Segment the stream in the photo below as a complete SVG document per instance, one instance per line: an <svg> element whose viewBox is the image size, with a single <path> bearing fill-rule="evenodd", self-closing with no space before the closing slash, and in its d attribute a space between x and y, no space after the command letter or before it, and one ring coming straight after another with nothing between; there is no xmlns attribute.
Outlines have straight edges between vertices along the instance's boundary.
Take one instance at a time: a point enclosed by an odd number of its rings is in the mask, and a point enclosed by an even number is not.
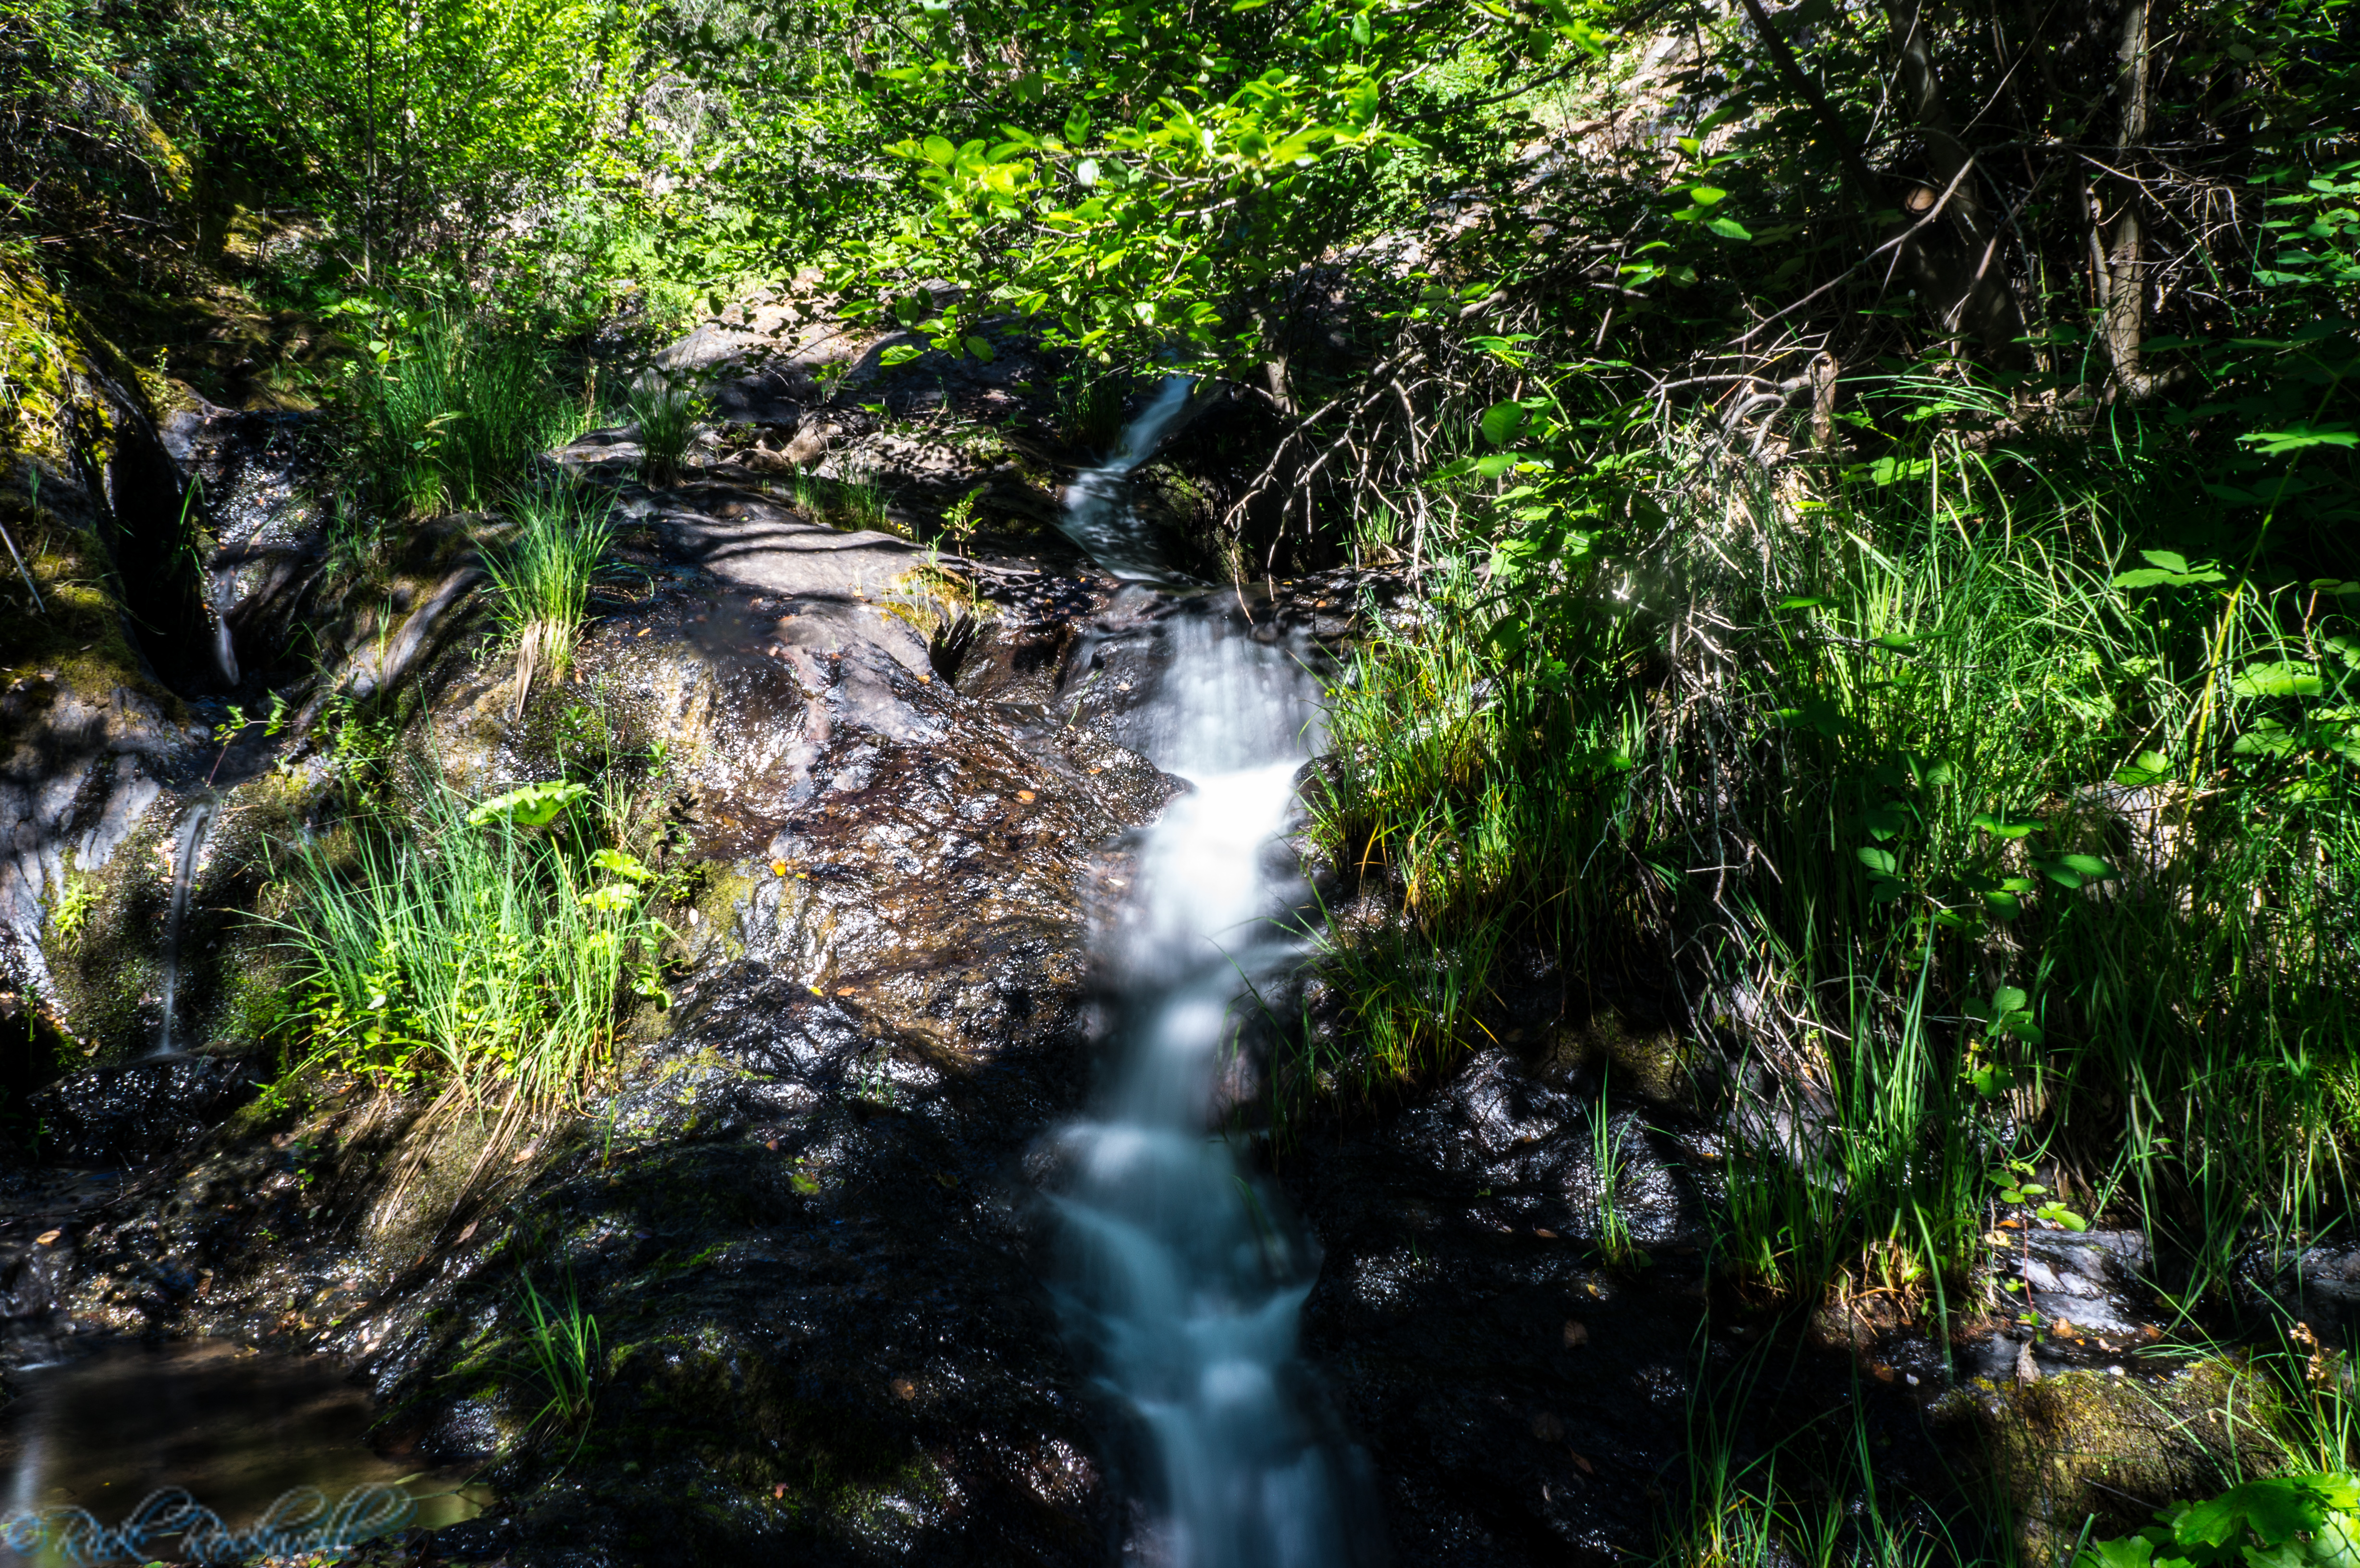
<svg viewBox="0 0 2360 1568"><path fill-rule="evenodd" d="M1072 1183L1056 1200L1064 1269L1054 1286L1069 1335L1107 1391L1137 1421L1152 1454L1142 1560L1179 1568L1319 1568L1367 1560L1359 1460L1330 1432L1318 1392L1295 1354L1299 1312L1317 1272L1318 1253L1273 1188L1254 1177L1218 1133L1218 1089L1244 1050L1256 1006L1300 960L1299 925L1290 920L1300 881L1277 842L1295 807L1295 774L1322 744L1318 691L1305 648L1252 639L1241 616L1209 597L1177 604L1160 620L1164 663L1158 687L1123 722L1124 742L1191 786L1142 836L1129 901L1100 943L1115 1015L1109 1087L1094 1114L1054 1134ZM1107 466L1084 474L1072 490L1073 531L1110 571L1132 579L1163 575L1122 499L1122 478L1151 453L1185 398L1185 384L1173 381L1150 403Z"/></svg>

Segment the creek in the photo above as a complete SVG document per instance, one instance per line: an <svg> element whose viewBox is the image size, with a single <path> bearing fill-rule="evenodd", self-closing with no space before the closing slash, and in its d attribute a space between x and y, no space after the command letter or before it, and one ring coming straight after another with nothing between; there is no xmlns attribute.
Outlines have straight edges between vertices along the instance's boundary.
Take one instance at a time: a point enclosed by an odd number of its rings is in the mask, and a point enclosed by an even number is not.
<svg viewBox="0 0 2360 1568"><path fill-rule="evenodd" d="M1317 1272L1318 1251L1273 1187L1257 1178L1219 1134L1218 1090L1250 1052L1256 1010L1301 961L1300 879L1277 843L1295 808L1295 775L1321 743L1320 712L1307 648L1251 638L1240 613L1206 598L1161 617L1163 668L1156 690L1124 719L1123 739L1190 787L1142 836L1129 899L1099 943L1115 1018L1109 1085L1096 1111L1054 1135L1072 1180L1054 1203L1064 1236L1056 1292L1071 1341L1142 1430L1149 1451L1147 1558L1179 1568L1317 1568L1362 1560L1360 1463L1323 1420L1321 1397L1295 1354L1299 1312ZM1174 380L1151 402L1108 465L1085 474L1070 491L1071 531L1109 570L1134 578L1166 576L1122 495L1122 478L1149 455L1185 400L1186 384Z"/></svg>

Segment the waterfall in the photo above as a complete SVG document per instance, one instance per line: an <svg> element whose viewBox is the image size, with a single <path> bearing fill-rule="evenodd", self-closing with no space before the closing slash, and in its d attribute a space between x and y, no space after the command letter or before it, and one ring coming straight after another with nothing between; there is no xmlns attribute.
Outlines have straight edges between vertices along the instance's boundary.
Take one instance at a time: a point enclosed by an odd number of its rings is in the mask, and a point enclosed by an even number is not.
<svg viewBox="0 0 2360 1568"><path fill-rule="evenodd" d="M1128 505L1129 477L1153 452L1186 408L1193 384L1185 376L1167 376L1146 408L1124 430L1115 452L1102 465L1082 472L1065 495L1065 512L1058 526L1103 569L1123 581L1166 584L1183 580L1162 561L1153 540Z"/></svg>
<svg viewBox="0 0 2360 1568"><path fill-rule="evenodd" d="M1135 1416L1154 1458L1143 1559L1165 1568L1342 1568L1371 1558L1372 1524L1355 1455L1330 1432L1316 1385L1295 1356L1298 1311L1317 1272L1317 1247L1287 1220L1285 1207L1212 1131L1217 1087L1251 1007L1299 959L1300 941L1283 921L1300 882L1293 868L1272 868L1273 844L1295 809L1295 775L1319 741L1317 687L1295 648L1255 641L1213 601L1176 604L1160 622L1167 658L1157 690L1125 722L1125 737L1192 786L1144 835L1130 904L1104 942L1119 1017L1110 1088L1094 1114L1056 1134L1067 1183L1054 1201L1064 1241L1057 1294L1070 1335L1106 1390ZM1074 486L1092 505L1120 493L1102 469ZM1155 433L1135 428L1122 448L1134 464ZM1108 529L1123 520L1118 500L1089 527ZM1141 423L1172 417L1170 399L1159 397Z"/></svg>
<svg viewBox="0 0 2360 1568"><path fill-rule="evenodd" d="M225 685L233 689L238 685L241 677L228 616L235 604L237 572L231 569L213 572L213 650L218 670Z"/></svg>
<svg viewBox="0 0 2360 1568"><path fill-rule="evenodd" d="M176 1055L177 993L180 969L180 941L197 862L209 837L218 809L213 800L201 800L184 816L176 833L171 891L160 961L162 1018L158 1043L151 1057Z"/></svg>

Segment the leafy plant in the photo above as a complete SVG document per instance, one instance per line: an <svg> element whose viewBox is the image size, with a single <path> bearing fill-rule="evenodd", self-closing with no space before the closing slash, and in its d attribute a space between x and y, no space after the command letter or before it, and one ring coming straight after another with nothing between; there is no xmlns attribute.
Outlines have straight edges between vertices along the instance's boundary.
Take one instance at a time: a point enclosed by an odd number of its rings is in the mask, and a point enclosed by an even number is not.
<svg viewBox="0 0 2360 1568"><path fill-rule="evenodd" d="M2074 1559L2074 1568L2212 1568L2223 1563L2245 1568L2295 1568L2302 1563L2344 1564L2360 1553L2360 1478L2348 1472L2335 1471L2245 1481L2210 1501L2176 1503L2158 1513L2158 1522L2135 1535L2095 1542Z"/></svg>
<svg viewBox="0 0 2360 1568"><path fill-rule="evenodd" d="M344 842L305 840L290 846L304 904L279 930L303 974L290 1022L300 1046L295 1071L316 1066L372 1078L399 1090L437 1079L468 1101L497 1093L535 1105L569 1104L602 1065L618 1015L634 996L661 1000L656 952L666 932L637 892L653 873L616 846L597 843L600 818L580 813L581 786L528 787L480 805L464 801L438 782L421 780L414 831L400 819L364 818L352 824ZM523 829L533 817L555 831Z"/></svg>

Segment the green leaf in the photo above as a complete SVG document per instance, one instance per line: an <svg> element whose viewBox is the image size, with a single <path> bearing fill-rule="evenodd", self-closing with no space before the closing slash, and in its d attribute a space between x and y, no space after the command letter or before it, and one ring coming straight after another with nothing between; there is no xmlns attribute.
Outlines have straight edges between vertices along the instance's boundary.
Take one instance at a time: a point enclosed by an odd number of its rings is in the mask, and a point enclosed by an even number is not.
<svg viewBox="0 0 2360 1568"><path fill-rule="evenodd" d="M566 808L590 793L585 786L571 782L524 785L477 805L467 813L469 824L481 827L498 821L519 826L541 826L552 821Z"/></svg>
<svg viewBox="0 0 2360 1568"><path fill-rule="evenodd" d="M995 350L989 342L979 336L967 336L963 341L967 354L980 362L989 362L996 358Z"/></svg>
<svg viewBox="0 0 2360 1568"><path fill-rule="evenodd" d="M2307 421L2300 421L2281 430L2248 432L2236 438L2242 443L2251 444L2258 455L2270 456L2322 446L2351 448L2360 445L2360 433L2345 427L2313 427Z"/></svg>
<svg viewBox="0 0 2360 1568"><path fill-rule="evenodd" d="M1994 1012L2001 1014L2020 1010L2027 1007L2028 1000L2027 994L2021 988L2011 986L2002 986L1994 993L1991 1003Z"/></svg>
<svg viewBox="0 0 2360 1568"><path fill-rule="evenodd" d="M1856 856L1874 878L1887 879L1895 877L1897 872L1897 859L1891 852L1873 846L1863 846L1856 851Z"/></svg>
<svg viewBox="0 0 2360 1568"><path fill-rule="evenodd" d="M2005 1065L1986 1064L1972 1070L1967 1074L1968 1081L1979 1094L1986 1098L1994 1098L2005 1093L2015 1085L2014 1073Z"/></svg>
<svg viewBox="0 0 2360 1568"><path fill-rule="evenodd" d="M2132 761L2116 769L2112 776L2114 782L2129 788L2138 788L2159 782L2173 776L2174 768L2169 757L2160 751L2144 750Z"/></svg>
<svg viewBox="0 0 2360 1568"><path fill-rule="evenodd" d="M1727 239L1743 242L1750 242L1754 236L1735 220L1723 216L1715 216L1707 220L1705 226L1714 234Z"/></svg>
<svg viewBox="0 0 2360 1568"><path fill-rule="evenodd" d="M1716 204L1724 200L1729 193L1724 190L1700 184L1689 187L1685 193L1690 201L1699 205L1709 206Z"/></svg>
<svg viewBox="0 0 2360 1568"><path fill-rule="evenodd" d="M1987 909L1992 916L2004 921L2012 920L2021 913L2022 908L2021 902L2014 894L2003 891L1989 891L1982 895Z"/></svg>
<svg viewBox="0 0 2360 1568"><path fill-rule="evenodd" d="M1976 812L1970 818L1970 824L1999 838L2011 840L2023 838L2042 825L2037 821L2017 822L2007 820L2006 813Z"/></svg>
<svg viewBox="0 0 2360 1568"><path fill-rule="evenodd" d="M956 146L945 138L937 135L927 136L922 146L922 154L928 162L945 169L950 168L957 157Z"/></svg>
<svg viewBox="0 0 2360 1568"><path fill-rule="evenodd" d="M615 848L602 848L591 857L591 864L596 867L636 883L644 883L653 878L655 873L634 856Z"/></svg>
<svg viewBox="0 0 2360 1568"><path fill-rule="evenodd" d="M1505 446L1523 427L1527 418L1526 410L1517 402L1502 401L1492 405L1485 410L1480 419L1480 430L1486 440L1495 446Z"/></svg>
<svg viewBox="0 0 2360 1568"><path fill-rule="evenodd" d="M2241 697L2260 698L2319 695L2323 689L2316 666L2307 661L2278 660L2252 662L2232 678L2232 691Z"/></svg>

